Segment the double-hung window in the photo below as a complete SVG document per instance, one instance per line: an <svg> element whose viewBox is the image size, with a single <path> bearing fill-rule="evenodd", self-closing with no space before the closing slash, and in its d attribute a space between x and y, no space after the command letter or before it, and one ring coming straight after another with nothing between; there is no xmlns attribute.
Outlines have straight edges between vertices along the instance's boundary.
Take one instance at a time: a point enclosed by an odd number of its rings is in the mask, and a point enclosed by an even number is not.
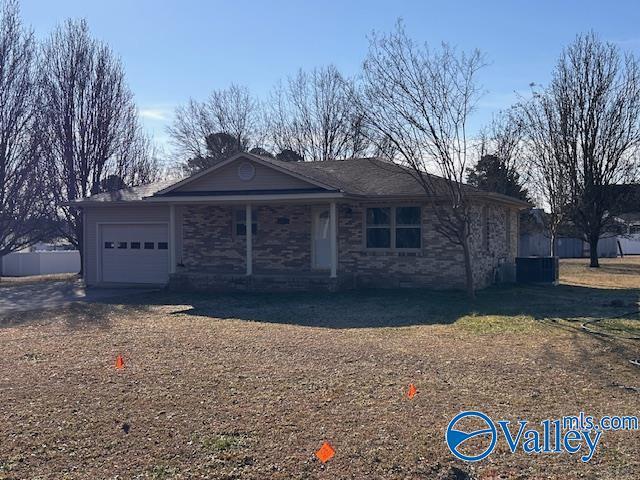
<svg viewBox="0 0 640 480"><path fill-rule="evenodd" d="M415 250L421 248L421 208L417 206L400 206L398 207L372 207L366 209L366 248L374 249Z"/></svg>
<svg viewBox="0 0 640 480"><path fill-rule="evenodd" d="M391 232L392 228L391 223L391 207L385 207L383 208L367 208L366 215L366 244L367 248L391 248Z"/></svg>

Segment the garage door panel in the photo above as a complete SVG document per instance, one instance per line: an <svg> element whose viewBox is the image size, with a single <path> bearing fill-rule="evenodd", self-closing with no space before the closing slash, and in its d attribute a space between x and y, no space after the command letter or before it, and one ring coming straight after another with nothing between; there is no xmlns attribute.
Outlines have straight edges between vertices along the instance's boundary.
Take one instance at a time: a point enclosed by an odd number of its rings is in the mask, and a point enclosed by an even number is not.
<svg viewBox="0 0 640 480"><path fill-rule="evenodd" d="M147 283L151 284L166 283L168 279L169 260L168 241L168 230L166 225L131 225L102 225L100 239L102 282L131 283Z"/></svg>

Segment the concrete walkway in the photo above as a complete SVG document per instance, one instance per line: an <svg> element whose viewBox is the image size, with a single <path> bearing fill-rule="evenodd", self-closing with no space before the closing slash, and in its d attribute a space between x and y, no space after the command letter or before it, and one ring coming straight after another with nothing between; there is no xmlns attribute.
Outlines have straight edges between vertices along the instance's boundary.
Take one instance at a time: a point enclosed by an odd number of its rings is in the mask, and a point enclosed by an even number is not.
<svg viewBox="0 0 640 480"><path fill-rule="evenodd" d="M0 314L52 308L75 302L99 302L105 299L121 296L125 296L150 292L154 289L136 288L99 288L85 289L81 281L69 282L60 281L56 282L44 282L6 287L0 287Z"/></svg>

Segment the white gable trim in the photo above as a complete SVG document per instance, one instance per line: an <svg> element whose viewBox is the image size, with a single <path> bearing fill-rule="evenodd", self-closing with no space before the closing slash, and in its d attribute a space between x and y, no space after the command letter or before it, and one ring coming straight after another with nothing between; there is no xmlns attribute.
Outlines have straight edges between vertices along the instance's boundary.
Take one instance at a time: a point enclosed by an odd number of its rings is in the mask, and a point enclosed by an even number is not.
<svg viewBox="0 0 640 480"><path fill-rule="evenodd" d="M327 190L337 191L335 187L318 182L304 175L299 174L288 169L274 164L252 154L243 152L235 155L215 165L195 174L180 181L155 193L154 196L159 196L173 191L228 165L236 161L241 158L247 159L269 168Z"/></svg>
<svg viewBox="0 0 640 480"><path fill-rule="evenodd" d="M236 195L214 196L187 196L165 197L148 197L142 200L138 201L138 205L142 204L175 203L218 203L249 202L256 203L273 201L284 202L324 200L333 200L346 198L346 194L339 192L326 192L295 194L278 194L256 195L245 195L240 192Z"/></svg>

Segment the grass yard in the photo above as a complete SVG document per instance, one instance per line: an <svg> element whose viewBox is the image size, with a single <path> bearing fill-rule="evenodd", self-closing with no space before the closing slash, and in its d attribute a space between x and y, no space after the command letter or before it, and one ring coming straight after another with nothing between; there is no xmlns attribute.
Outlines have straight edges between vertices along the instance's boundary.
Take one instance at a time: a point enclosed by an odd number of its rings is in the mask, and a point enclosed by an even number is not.
<svg viewBox="0 0 640 480"><path fill-rule="evenodd" d="M13 277L0 276L0 288L9 287L13 287L23 285L30 285L39 283L60 281L71 282L81 280L78 274L68 273L63 273L59 274L51 274L31 276Z"/></svg>
<svg viewBox="0 0 640 480"><path fill-rule="evenodd" d="M492 456L474 465L454 460L443 438L447 424L460 410L477 409L496 419L539 421L584 412L593 415L640 415L640 368L629 361L640 358L639 315L618 316L637 310L640 298L640 258L605 260L600 271L584 267L586 260L563 262L561 286L493 288L479 293L478 300L470 304L461 293L421 291L377 291L330 294L252 295L184 295L159 293L137 298L129 304L74 305L64 309L9 316L0 320L0 340L3 359L0 365L0 479L186 478L247 479L388 479L539 478L636 479L640 477L640 432L605 432L594 457L588 464L569 454L541 455L511 454L502 438ZM312 455L326 439L336 448L336 456L323 465ZM116 354L124 355L125 369L114 370ZM412 401L405 394L410 382L419 388ZM599 333L592 335L581 328L583 323Z"/></svg>

